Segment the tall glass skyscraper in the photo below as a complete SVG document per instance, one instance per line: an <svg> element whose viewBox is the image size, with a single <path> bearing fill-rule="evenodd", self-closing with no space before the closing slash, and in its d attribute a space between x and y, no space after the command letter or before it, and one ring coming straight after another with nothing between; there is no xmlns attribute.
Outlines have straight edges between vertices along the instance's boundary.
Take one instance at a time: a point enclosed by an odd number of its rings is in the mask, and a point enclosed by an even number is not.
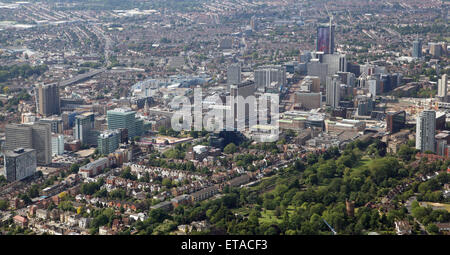
<svg viewBox="0 0 450 255"><path fill-rule="evenodd" d="M417 119L416 128L416 148L422 152L428 151L435 152L436 150L435 145L436 123L436 112L432 110L425 110L420 113Z"/></svg>
<svg viewBox="0 0 450 255"><path fill-rule="evenodd" d="M422 56L422 41L419 39L418 39L413 42L412 55L412 57L417 58L423 57Z"/></svg>
<svg viewBox="0 0 450 255"><path fill-rule="evenodd" d="M107 116L108 130L112 130L124 128L128 130L128 137L131 138L141 135L142 131L142 122L137 121L135 116L136 112L131 110L130 108L116 108L107 112Z"/></svg>
<svg viewBox="0 0 450 255"><path fill-rule="evenodd" d="M335 26L330 24L326 25L319 25L317 29L317 38L316 51L319 51L324 53L325 54L333 54L334 52L334 46Z"/></svg>

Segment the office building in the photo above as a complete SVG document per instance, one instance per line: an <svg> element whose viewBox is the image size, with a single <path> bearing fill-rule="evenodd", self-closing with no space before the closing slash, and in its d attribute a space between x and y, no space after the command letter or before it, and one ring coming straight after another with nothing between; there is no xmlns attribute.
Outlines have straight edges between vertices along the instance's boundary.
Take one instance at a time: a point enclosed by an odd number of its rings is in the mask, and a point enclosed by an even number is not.
<svg viewBox="0 0 450 255"><path fill-rule="evenodd" d="M242 83L241 82L241 64L239 63L234 63L229 66L227 72L227 84L234 84L234 85Z"/></svg>
<svg viewBox="0 0 450 255"><path fill-rule="evenodd" d="M356 101L357 99L357 112L358 116L370 116L370 113L373 111L374 107L374 103L372 99L368 96L364 95L359 95L361 96L357 96Z"/></svg>
<svg viewBox="0 0 450 255"><path fill-rule="evenodd" d="M418 39L413 42L412 53L412 57L417 58L421 58L422 56L422 41L419 39Z"/></svg>
<svg viewBox="0 0 450 255"><path fill-rule="evenodd" d="M350 72L339 72L335 73L340 77L340 80L342 84L345 84L351 87L354 87L356 82L356 79L355 74L354 74Z"/></svg>
<svg viewBox="0 0 450 255"><path fill-rule="evenodd" d="M322 95L319 91L319 93L308 93L299 92L295 93L295 101L294 110L300 110L300 109L304 110L308 110L320 108L322 103Z"/></svg>
<svg viewBox="0 0 450 255"><path fill-rule="evenodd" d="M245 108L244 113L244 117L239 118L238 113L239 111L237 101L237 97L241 97L246 101L247 97L254 96L256 91L256 84L252 81L247 81L237 85L230 85L230 95L233 101L231 102L234 106L225 113L226 115L224 121L230 117L226 116L231 114L231 118L233 119L234 127L224 126L225 128L230 129L234 128L235 129L239 127L248 127L250 122L250 118L253 118L252 121L257 118L256 114L250 114L250 110L255 110L256 104L253 108L248 104L243 105ZM227 122L224 124L232 124Z"/></svg>
<svg viewBox="0 0 450 255"><path fill-rule="evenodd" d="M61 117L53 116L51 117L39 119L38 123L39 122L42 123L46 123L50 124L51 128L51 132L55 133L59 133L59 134L63 133L63 128L64 126L63 121Z"/></svg>
<svg viewBox="0 0 450 255"><path fill-rule="evenodd" d="M250 26L253 31L256 31L258 27L258 25L257 20L255 16L252 16L250 22Z"/></svg>
<svg viewBox="0 0 450 255"><path fill-rule="evenodd" d="M346 55L344 54L340 54L336 53L334 54L324 54L322 58L322 63L327 64L328 69L327 72L328 75L333 75L337 73L338 72L346 72L347 70L347 64Z"/></svg>
<svg viewBox="0 0 450 255"><path fill-rule="evenodd" d="M46 165L50 164L52 159L51 152L51 128L50 124L44 123L34 123L32 124L12 124L6 125L5 132L6 139L5 146L5 150L13 150L19 148L31 149L35 149L36 153L37 163L41 165Z"/></svg>
<svg viewBox="0 0 450 255"><path fill-rule="evenodd" d="M37 162L36 161L36 151L33 149L18 148L14 150L6 150L4 153L4 166L3 175L5 176L6 180L10 182L17 181L21 180L33 175L36 171Z"/></svg>
<svg viewBox="0 0 450 255"><path fill-rule="evenodd" d="M341 84L338 75L332 75L334 76L329 76L327 77L326 86L326 103L327 105L332 107L333 108L337 108L339 107L340 97L340 86Z"/></svg>
<svg viewBox="0 0 450 255"><path fill-rule="evenodd" d="M279 65L273 65L271 66L265 66L257 68L254 72L255 83L257 90L261 92L265 92L267 88L275 88L279 91L282 87L286 85L287 82L286 77L286 67Z"/></svg>
<svg viewBox="0 0 450 255"><path fill-rule="evenodd" d="M436 122L436 112L432 110L425 110L421 112L417 118L416 129L416 148L422 152L428 151L435 152L435 144Z"/></svg>
<svg viewBox="0 0 450 255"><path fill-rule="evenodd" d="M300 92L306 92L319 93L320 91L320 78L316 76L307 76L301 81L300 86Z"/></svg>
<svg viewBox="0 0 450 255"><path fill-rule="evenodd" d="M335 31L335 26L331 24L331 20L330 19L330 24L323 24L318 26L317 29L317 34L316 51L322 52L325 54L333 54L335 45L334 47L335 41L334 43Z"/></svg>
<svg viewBox="0 0 450 255"><path fill-rule="evenodd" d="M118 108L111 110L107 111L107 118L108 130L112 130L124 128L128 130L128 138L131 139L142 134L143 130L143 122L135 117L136 112L131 110L130 108Z"/></svg>
<svg viewBox="0 0 450 255"><path fill-rule="evenodd" d="M438 43L430 43L429 46L429 51L432 56L438 58L442 56L444 51L442 44Z"/></svg>
<svg viewBox="0 0 450 255"><path fill-rule="evenodd" d="M378 80L374 79L368 79L366 82L367 85L366 86L369 92L372 96L373 99L375 99L377 95L380 91L379 83Z"/></svg>
<svg viewBox="0 0 450 255"><path fill-rule="evenodd" d="M320 63L318 59L313 59L308 63L307 64L307 75L310 76L315 76L320 78L320 82L323 87L326 83L326 79L328 72L328 65L324 63Z"/></svg>
<svg viewBox="0 0 450 255"><path fill-rule="evenodd" d="M56 84L41 85L37 86L35 90L37 112L42 116L50 116L56 114L60 114L60 104L59 89L59 85L55 83Z"/></svg>
<svg viewBox="0 0 450 255"><path fill-rule="evenodd" d="M60 134L52 134L52 154L53 156L58 155L62 155L64 152L64 135Z"/></svg>
<svg viewBox="0 0 450 255"><path fill-rule="evenodd" d="M90 112L86 112L76 116L75 117L73 132L73 134L74 138L80 140L81 144L86 145L96 145L98 133L100 133L94 129L95 120L95 116L94 113Z"/></svg>
<svg viewBox="0 0 450 255"><path fill-rule="evenodd" d="M119 130L107 130L109 131L105 131L98 136L98 147L97 147L100 154L107 155L113 152L119 147L119 143L121 139Z"/></svg>
<svg viewBox="0 0 450 255"><path fill-rule="evenodd" d="M397 111L399 112L395 112L387 113L386 118L386 131L391 133L395 133L398 132L405 127L406 119L406 112L404 111Z"/></svg>
<svg viewBox="0 0 450 255"><path fill-rule="evenodd" d="M441 79L438 80L438 97L444 98L445 99L447 95L447 89L448 81L447 74L443 74Z"/></svg>

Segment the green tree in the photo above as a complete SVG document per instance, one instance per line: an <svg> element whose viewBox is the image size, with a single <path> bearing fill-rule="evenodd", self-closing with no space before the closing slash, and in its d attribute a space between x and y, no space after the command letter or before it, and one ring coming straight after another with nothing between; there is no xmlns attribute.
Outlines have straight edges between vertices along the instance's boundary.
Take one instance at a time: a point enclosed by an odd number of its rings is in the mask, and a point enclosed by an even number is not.
<svg viewBox="0 0 450 255"><path fill-rule="evenodd" d="M233 143L229 143L229 144L225 146L224 151L224 153L228 154L232 154L236 152L237 150L237 148L235 144Z"/></svg>
<svg viewBox="0 0 450 255"><path fill-rule="evenodd" d="M0 200L0 210L4 211L7 210L9 205L7 200Z"/></svg>

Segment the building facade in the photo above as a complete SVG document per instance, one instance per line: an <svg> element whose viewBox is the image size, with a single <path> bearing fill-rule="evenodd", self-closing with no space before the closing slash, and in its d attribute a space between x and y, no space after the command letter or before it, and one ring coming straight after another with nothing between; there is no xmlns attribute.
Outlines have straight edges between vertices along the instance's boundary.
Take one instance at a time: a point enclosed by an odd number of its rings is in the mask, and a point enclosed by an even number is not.
<svg viewBox="0 0 450 255"><path fill-rule="evenodd" d="M32 175L36 172L36 165L37 167L36 158L36 151L33 149L18 148L14 150L8 150L4 152L4 170L3 175L5 176L6 180L12 182L21 180Z"/></svg>
<svg viewBox="0 0 450 255"><path fill-rule="evenodd" d="M34 123L32 124L14 124L6 125L5 132L6 139L5 146L5 150L13 150L19 148L32 149L36 150L37 163L41 165L47 165L51 163L52 158L51 129L51 125L46 123Z"/></svg>
<svg viewBox="0 0 450 255"><path fill-rule="evenodd" d="M435 152L435 144L436 122L436 112L431 110L425 110L420 113L417 119L416 128L416 148L422 152L429 151Z"/></svg>
<svg viewBox="0 0 450 255"><path fill-rule="evenodd" d="M119 143L121 139L120 136L120 131L118 130L115 130L111 131L106 131L102 133L98 136L98 149L100 154L107 155L113 152L119 147Z"/></svg>
<svg viewBox="0 0 450 255"><path fill-rule="evenodd" d="M55 114L60 114L60 102L59 89L59 85L55 83L56 84L40 85L35 89L37 112L42 116L49 116Z"/></svg>
<svg viewBox="0 0 450 255"><path fill-rule="evenodd" d="M339 107L340 97L340 83L339 76L335 75L331 76L327 76L326 88L326 104L334 109Z"/></svg>

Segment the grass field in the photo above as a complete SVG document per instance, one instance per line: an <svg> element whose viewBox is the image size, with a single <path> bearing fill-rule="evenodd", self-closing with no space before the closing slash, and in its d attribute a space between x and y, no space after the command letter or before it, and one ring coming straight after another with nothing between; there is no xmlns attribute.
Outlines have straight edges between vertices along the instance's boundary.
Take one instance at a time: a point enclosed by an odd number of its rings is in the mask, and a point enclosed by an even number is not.
<svg viewBox="0 0 450 255"><path fill-rule="evenodd" d="M353 168L353 170L358 171L360 171L369 166L369 165L372 161L373 160L369 157L365 156L363 156L356 167Z"/></svg>
<svg viewBox="0 0 450 255"><path fill-rule="evenodd" d="M274 215L275 210L266 210L262 212L261 213L261 218L259 218L259 219L260 224L269 223L267 224L276 223L281 223L282 221L282 220Z"/></svg>
<svg viewBox="0 0 450 255"><path fill-rule="evenodd" d="M442 203L426 202L422 202L433 207L436 207L447 210L449 213L450 211L450 204Z"/></svg>
<svg viewBox="0 0 450 255"><path fill-rule="evenodd" d="M266 210L262 212L261 213L261 218L259 218L259 220L260 224L265 223L281 223L282 221L282 216L278 217L277 218L274 214L275 210ZM290 216L294 213L296 208L294 206L290 205L287 209L289 216Z"/></svg>

